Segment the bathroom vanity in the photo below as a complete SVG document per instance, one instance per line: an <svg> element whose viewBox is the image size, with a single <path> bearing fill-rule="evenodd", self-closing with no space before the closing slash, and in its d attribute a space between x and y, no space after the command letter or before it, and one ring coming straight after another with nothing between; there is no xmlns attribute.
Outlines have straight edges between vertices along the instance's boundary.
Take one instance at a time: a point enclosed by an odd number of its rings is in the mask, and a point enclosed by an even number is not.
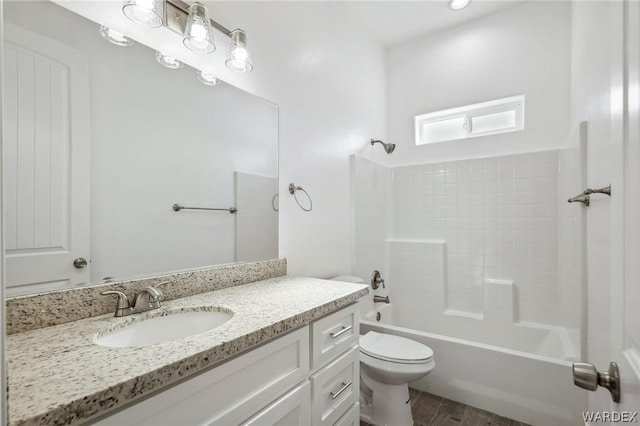
<svg viewBox="0 0 640 426"><path fill-rule="evenodd" d="M102 426L120 426L127 424L155 426L161 424L174 425L233 424L256 425L359 425L358 391L359 381L358 334L358 304L353 304L257 348L100 421L95 424Z"/></svg>
<svg viewBox="0 0 640 426"><path fill-rule="evenodd" d="M355 425L359 423L358 395L359 373L357 342L359 331L357 300L368 292L366 286L307 278L280 276L239 285L232 284L241 280L229 277L229 287L162 302L162 307L142 314L115 319L110 313L9 335L7 339L9 366L9 424L13 426L42 424L157 425L245 424L256 425L274 424ZM234 314L229 320L212 330L185 338L146 346L113 348L95 344L96 338L125 324L184 311L214 309ZM25 299L9 305L9 309L27 310L43 305ZM66 293L53 296L51 303L70 296Z"/></svg>

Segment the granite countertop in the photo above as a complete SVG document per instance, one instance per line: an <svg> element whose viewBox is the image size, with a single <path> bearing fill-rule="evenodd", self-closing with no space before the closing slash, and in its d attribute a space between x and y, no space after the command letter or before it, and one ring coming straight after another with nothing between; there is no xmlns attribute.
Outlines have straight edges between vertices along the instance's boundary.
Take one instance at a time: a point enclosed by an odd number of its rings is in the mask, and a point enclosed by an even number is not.
<svg viewBox="0 0 640 426"><path fill-rule="evenodd" d="M365 285L298 277L283 276L164 302L160 309L117 319L109 314L7 336L9 426L32 425L75 424L111 409L124 406L136 398L152 393L174 382L251 348L260 343L299 327L356 301L369 292ZM110 348L97 345L93 341L94 336L123 322L129 322L136 317L156 317L167 311L211 307L232 311L234 315L228 322L211 331L186 338L154 345L131 348Z"/></svg>

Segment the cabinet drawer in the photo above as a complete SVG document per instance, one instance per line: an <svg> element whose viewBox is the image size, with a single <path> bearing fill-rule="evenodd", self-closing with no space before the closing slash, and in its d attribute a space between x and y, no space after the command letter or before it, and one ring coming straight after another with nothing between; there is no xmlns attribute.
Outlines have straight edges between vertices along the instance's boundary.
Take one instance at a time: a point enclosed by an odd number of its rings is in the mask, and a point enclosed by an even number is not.
<svg viewBox="0 0 640 426"><path fill-rule="evenodd" d="M226 425L239 424L272 402L276 398L308 378L309 370L309 329L304 327L205 372L121 411L96 423L101 426L114 425L120 426L127 425L145 426L170 425Z"/></svg>
<svg viewBox="0 0 640 426"><path fill-rule="evenodd" d="M326 366L311 377L312 397L312 426L331 426L358 400L359 392L359 346L354 346L353 348Z"/></svg>
<svg viewBox="0 0 640 426"><path fill-rule="evenodd" d="M332 426L360 426L360 406L358 401Z"/></svg>
<svg viewBox="0 0 640 426"><path fill-rule="evenodd" d="M267 407L243 424L243 426L291 426L308 425L310 422L310 383L307 381L282 397Z"/></svg>
<svg viewBox="0 0 640 426"><path fill-rule="evenodd" d="M359 315L358 304L353 304L348 307L318 320L312 323L311 327L312 355L312 370L317 370L329 361L346 351L350 347L358 343L359 333Z"/></svg>

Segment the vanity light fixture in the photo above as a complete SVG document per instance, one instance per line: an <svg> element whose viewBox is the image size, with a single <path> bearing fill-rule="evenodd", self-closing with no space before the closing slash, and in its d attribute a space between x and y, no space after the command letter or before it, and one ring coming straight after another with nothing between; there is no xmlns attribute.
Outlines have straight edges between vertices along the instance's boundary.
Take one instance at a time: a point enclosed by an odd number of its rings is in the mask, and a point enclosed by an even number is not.
<svg viewBox="0 0 640 426"><path fill-rule="evenodd" d="M166 55L159 51L156 51L156 61L163 66L170 69L178 69L183 67L183 63L178 60L172 56Z"/></svg>
<svg viewBox="0 0 640 426"><path fill-rule="evenodd" d="M471 0L449 0L448 5L449 8L453 10L459 10L464 8L468 6L471 2Z"/></svg>
<svg viewBox="0 0 640 426"><path fill-rule="evenodd" d="M231 44L228 58L225 63L228 68L237 72L250 72L253 68L251 56L249 51L247 48L247 36L245 32L239 28L231 32Z"/></svg>
<svg viewBox="0 0 640 426"><path fill-rule="evenodd" d="M217 22L209 18L207 6L197 2L189 4L182 0L125 0L122 9L124 14L133 21L144 25L156 27L162 25L181 36L185 47L196 52L211 53L217 50L214 41L214 28L230 38L230 49L225 63L228 68L236 72L246 73L253 70L253 65L251 55L247 47L247 35L245 31L238 29L231 31Z"/></svg>
<svg viewBox="0 0 640 426"><path fill-rule="evenodd" d="M99 31L101 36L106 40L115 45L119 46L123 46L127 47L135 44L134 40L127 37L119 32L112 29L103 25L101 26Z"/></svg>
<svg viewBox="0 0 640 426"><path fill-rule="evenodd" d="M214 74L208 73L202 71L198 71L197 76L198 81L205 85L210 86L214 86L219 84L219 82L217 78Z"/></svg>
<svg viewBox="0 0 640 426"><path fill-rule="evenodd" d="M199 3L193 3L189 8L188 16L184 34L183 42L186 47L193 51L204 53L208 54L214 52L216 48L214 42L213 35L213 31L208 14L207 8L203 5Z"/></svg>
<svg viewBox="0 0 640 426"><path fill-rule="evenodd" d="M159 27L163 24L164 16L164 0L125 0L122 7L122 12L132 21L136 23L150 27Z"/></svg>

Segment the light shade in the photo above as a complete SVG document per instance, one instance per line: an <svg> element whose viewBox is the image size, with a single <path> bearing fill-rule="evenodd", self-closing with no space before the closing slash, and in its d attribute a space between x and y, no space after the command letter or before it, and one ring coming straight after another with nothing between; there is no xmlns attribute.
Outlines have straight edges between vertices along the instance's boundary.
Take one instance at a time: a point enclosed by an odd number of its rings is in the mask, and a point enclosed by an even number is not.
<svg viewBox="0 0 640 426"><path fill-rule="evenodd" d="M172 69L178 69L183 67L183 63L176 59L175 57L166 55L159 51L156 51L156 59L158 63L167 68Z"/></svg>
<svg viewBox="0 0 640 426"><path fill-rule="evenodd" d="M213 33L213 29L211 25L207 9L204 5L198 3L194 3L190 6L184 35L183 42L186 47L193 51L204 53L210 53L214 52L216 48L214 42Z"/></svg>
<svg viewBox="0 0 640 426"><path fill-rule="evenodd" d="M226 62L226 66L230 69L237 72L248 72L252 71L253 67L251 55L247 47L247 35L243 30L237 29L231 32L231 44L229 52L229 56Z"/></svg>
<svg viewBox="0 0 640 426"><path fill-rule="evenodd" d="M214 86L218 84L219 82L217 78L214 74L208 73L202 71L198 71L197 77L198 81L206 85L210 86Z"/></svg>
<svg viewBox="0 0 640 426"><path fill-rule="evenodd" d="M151 27L158 27L162 25L164 16L164 5L163 0L125 0L122 9L123 13L133 22Z"/></svg>
<svg viewBox="0 0 640 426"><path fill-rule="evenodd" d="M101 36L106 40L113 44L120 46L131 46L136 43L131 39L120 33L110 28L105 26L101 26L99 31Z"/></svg>
<svg viewBox="0 0 640 426"><path fill-rule="evenodd" d="M449 0L448 5L449 8L453 10L458 10L462 9L466 7L470 4L471 0Z"/></svg>

